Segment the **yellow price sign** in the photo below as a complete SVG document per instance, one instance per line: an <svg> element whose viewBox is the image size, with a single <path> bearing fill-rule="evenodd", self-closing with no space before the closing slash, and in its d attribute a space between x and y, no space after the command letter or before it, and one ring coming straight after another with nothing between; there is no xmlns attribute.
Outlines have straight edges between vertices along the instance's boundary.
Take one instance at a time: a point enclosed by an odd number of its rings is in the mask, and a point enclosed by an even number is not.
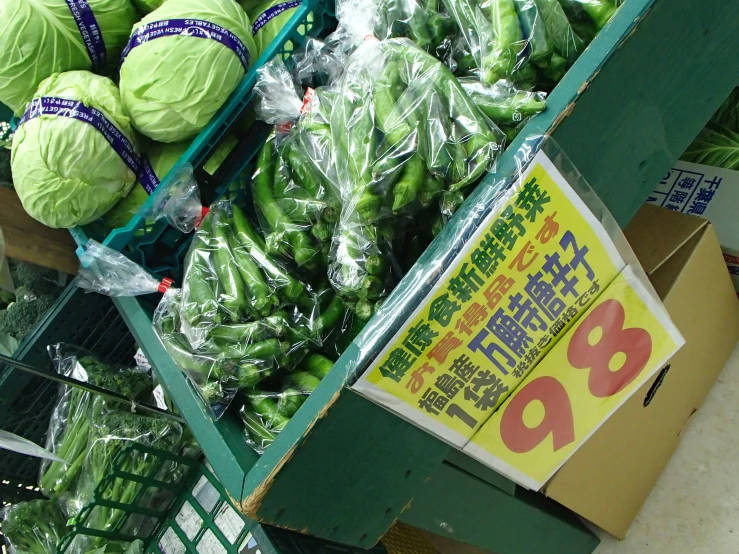
<svg viewBox="0 0 739 554"><path fill-rule="evenodd" d="M626 266L612 238L544 152L539 152L514 187L500 200L418 308L354 386L355 390L461 449L549 351Z"/></svg>
<svg viewBox="0 0 739 554"><path fill-rule="evenodd" d="M568 332L476 434L465 448L465 452L530 489L540 489L556 471L627 399L662 367L684 342L659 300L644 286L631 267L627 267Z"/></svg>

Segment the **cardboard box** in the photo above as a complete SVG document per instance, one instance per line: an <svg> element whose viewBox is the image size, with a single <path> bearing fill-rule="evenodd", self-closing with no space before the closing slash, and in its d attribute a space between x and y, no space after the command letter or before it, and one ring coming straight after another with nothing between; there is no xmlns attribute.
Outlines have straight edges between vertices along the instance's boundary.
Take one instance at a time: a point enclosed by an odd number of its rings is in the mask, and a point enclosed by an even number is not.
<svg viewBox="0 0 739 554"><path fill-rule="evenodd" d="M646 204L624 232L676 325L687 341L685 346L587 441L545 486L544 493L617 537L623 538L679 443L681 432L692 415L699 408L732 352L739 336L739 302L724 264L720 247L713 225L706 220Z"/></svg>
<svg viewBox="0 0 739 554"><path fill-rule="evenodd" d="M646 202L663 207L671 210L700 216L710 221L713 225L724 254L725 261L734 282L735 289L739 294L739 220L736 216L736 208L739 204L739 172L681 161L678 161L662 180Z"/></svg>

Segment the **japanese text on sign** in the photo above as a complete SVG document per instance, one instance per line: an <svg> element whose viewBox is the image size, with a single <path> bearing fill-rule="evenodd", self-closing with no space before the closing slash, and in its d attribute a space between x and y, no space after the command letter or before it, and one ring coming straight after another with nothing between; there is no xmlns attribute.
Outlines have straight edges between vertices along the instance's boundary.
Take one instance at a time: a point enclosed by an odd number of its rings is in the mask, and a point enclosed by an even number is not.
<svg viewBox="0 0 739 554"><path fill-rule="evenodd" d="M566 331L626 266L607 233L544 153L540 152L520 179L521 184L497 205L410 319L355 385L355 389L456 446L463 447Z"/></svg>
<svg viewBox="0 0 739 554"><path fill-rule="evenodd" d="M629 266L618 277L488 421L465 447L465 452L530 489L540 489L555 472L626 399L660 369L684 342L660 303L651 296Z"/></svg>

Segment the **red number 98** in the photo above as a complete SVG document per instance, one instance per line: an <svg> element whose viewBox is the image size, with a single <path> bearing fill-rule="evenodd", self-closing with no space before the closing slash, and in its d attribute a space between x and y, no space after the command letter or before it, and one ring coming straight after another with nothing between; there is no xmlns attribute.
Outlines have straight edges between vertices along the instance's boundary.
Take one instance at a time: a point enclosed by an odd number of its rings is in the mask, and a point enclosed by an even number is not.
<svg viewBox="0 0 739 554"><path fill-rule="evenodd" d="M652 349L652 340L650 334L642 328L634 328L624 329L625 313L622 304L616 300L611 299L604 302L595 309L581 322L571 338L567 353L569 363L576 369L590 369L588 380L589 391L597 398L606 398L616 394L632 383L645 367L651 355ZM611 370L610 365L615 356L620 353L625 357L619 369ZM600 337L595 344L591 344L589 339L592 332L599 327L601 332Z"/></svg>

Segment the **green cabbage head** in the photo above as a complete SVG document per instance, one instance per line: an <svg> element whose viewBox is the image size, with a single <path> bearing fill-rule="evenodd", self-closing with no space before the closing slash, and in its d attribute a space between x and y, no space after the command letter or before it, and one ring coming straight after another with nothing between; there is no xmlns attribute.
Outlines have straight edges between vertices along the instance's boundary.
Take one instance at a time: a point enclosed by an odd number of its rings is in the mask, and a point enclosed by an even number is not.
<svg viewBox="0 0 739 554"><path fill-rule="evenodd" d="M259 55L263 54L284 27L294 15L300 3L296 0L269 0L271 1L261 3L253 8L249 9L248 14L253 25L253 36Z"/></svg>
<svg viewBox="0 0 739 554"><path fill-rule="evenodd" d="M92 61L68 4L63 0L1 0L0 5L0 18L3 28L0 38L0 101L12 109L17 115L21 115L42 81L53 74L73 70L93 70ZM122 50L126 44L132 27L139 17L129 0L89 0L88 4L102 32L107 64L99 72L117 68Z"/></svg>
<svg viewBox="0 0 739 554"><path fill-rule="evenodd" d="M101 217L129 192L136 181L136 174L119 156L101 132L87 122L58 115L45 115L23 122L13 136L11 166L15 188L24 207L31 216L49 227L66 228L87 224ZM53 75L41 83L35 98L50 97L79 101L89 108L97 108L135 146L134 131L120 101L118 89L110 79L83 70Z"/></svg>
<svg viewBox="0 0 739 554"><path fill-rule="evenodd" d="M122 64L120 74L121 97L135 127L142 133L153 140L170 143L186 140L193 137L202 130L245 76L246 71L235 51L214 39L184 34L152 38L130 49ZM250 66L256 61L257 52L252 36L248 16L234 0L170 0L141 20L134 29L133 36L153 28L161 29L162 21L183 20L198 20L217 25L233 33L248 49Z"/></svg>
<svg viewBox="0 0 739 554"><path fill-rule="evenodd" d="M147 14L153 11L158 8L163 4L165 0L132 0L135 7L143 14Z"/></svg>
<svg viewBox="0 0 739 554"><path fill-rule="evenodd" d="M109 230L124 227L138 212L150 196L143 186L137 181L136 185L127 196L119 201L117 205L104 216L104 223ZM146 153L156 176L161 182L182 156L190 145L190 142L181 142L177 143L151 143ZM227 135L219 146L203 167L206 172L213 175L236 145L238 140L234 135Z"/></svg>

